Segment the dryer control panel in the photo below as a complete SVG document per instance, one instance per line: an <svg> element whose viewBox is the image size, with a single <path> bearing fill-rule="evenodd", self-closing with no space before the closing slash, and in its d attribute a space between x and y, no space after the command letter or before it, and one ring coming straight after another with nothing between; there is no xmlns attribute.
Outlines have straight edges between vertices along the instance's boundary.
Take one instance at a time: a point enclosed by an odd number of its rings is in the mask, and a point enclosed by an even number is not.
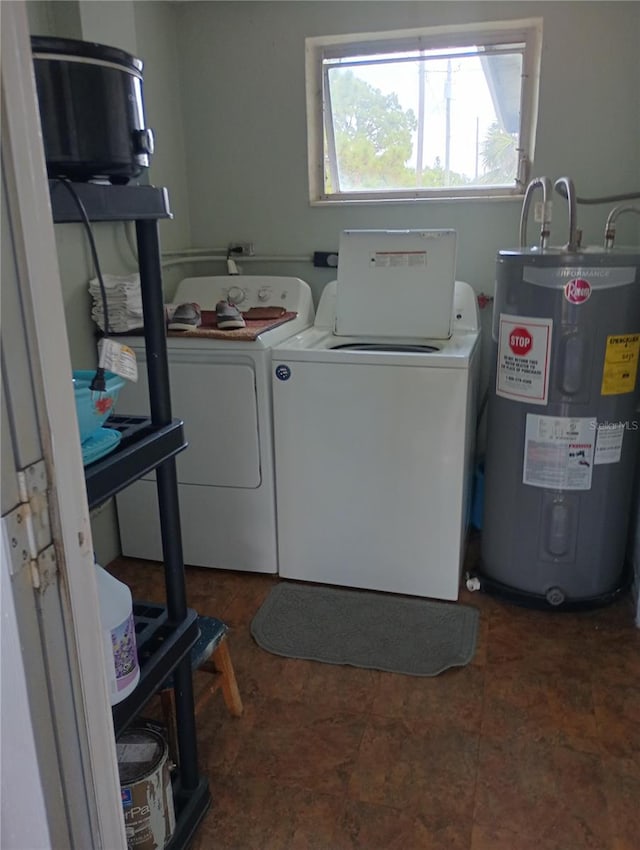
<svg viewBox="0 0 640 850"><path fill-rule="evenodd" d="M228 300L235 304L242 313L254 307L279 307L305 315L312 301L309 285L297 277L250 275L223 275L186 278L179 283L172 300L173 303L197 302L203 310L214 310L217 303L221 300Z"/></svg>

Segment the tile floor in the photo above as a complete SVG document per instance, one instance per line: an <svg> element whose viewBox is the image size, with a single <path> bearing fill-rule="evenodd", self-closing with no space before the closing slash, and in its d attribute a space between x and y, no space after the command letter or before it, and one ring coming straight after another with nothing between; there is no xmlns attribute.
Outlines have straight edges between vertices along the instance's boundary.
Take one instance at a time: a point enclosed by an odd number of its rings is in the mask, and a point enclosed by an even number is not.
<svg viewBox="0 0 640 850"><path fill-rule="evenodd" d="M505 850L638 850L640 846L640 630L635 629L629 597L597 611L572 614L531 611L503 603L485 594L462 592L460 602L480 608L480 635L473 663L427 679L286 659L270 655L255 645L248 630L252 617L278 578L187 568L188 605L196 610L223 618L231 626L229 644L245 708L242 719L230 718L219 694L198 718L199 758L210 779L213 803L193 842L192 850ZM162 566L121 558L109 566L112 572L131 586L135 598L164 601ZM206 677L196 676L196 693Z"/></svg>

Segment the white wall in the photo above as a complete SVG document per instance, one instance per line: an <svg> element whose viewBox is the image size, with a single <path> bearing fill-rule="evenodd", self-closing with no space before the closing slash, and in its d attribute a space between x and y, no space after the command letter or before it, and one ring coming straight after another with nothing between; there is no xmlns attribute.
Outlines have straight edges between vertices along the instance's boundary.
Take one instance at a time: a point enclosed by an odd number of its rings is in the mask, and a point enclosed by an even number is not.
<svg viewBox="0 0 640 850"><path fill-rule="evenodd" d="M41 773L38 762L38 756L25 672L25 660L20 643L18 621L10 579L11 553L6 528L3 522L0 541L0 591L3 601L3 609L0 621L0 634L3 650L3 661L0 671L0 685L3 695L3 705L0 717L0 731L3 751L0 766L0 785L4 814L0 820L0 842L5 848L44 850L52 846Z"/></svg>
<svg viewBox="0 0 640 850"><path fill-rule="evenodd" d="M146 180L168 187L175 220L160 223L162 248L223 247L231 240L253 241L257 254L311 256L314 250L336 250L340 230L347 227L455 227L459 233L458 277L469 281L478 291L493 292L496 251L517 244L520 201L444 201L354 205L326 208L311 207L308 201L304 45L306 36L542 16L544 25L540 105L533 175L572 176L579 195L586 197L640 189L640 65L637 54L640 41L640 4L624 2L356 2L157 2L153 0L28 2L31 31L107 42L135 52L143 59L147 122L156 132L156 150ZM78 226L56 228L73 366L91 367L96 350L86 285L92 272L86 241ZM104 270L116 273L135 269L123 225L99 225L96 232ZM311 284L316 298L335 273L306 263L246 264L245 271L299 275ZM601 243L604 221L611 206L579 207L579 221L587 243ZM110 511L95 522L98 554L106 562L117 552L117 535ZM221 264L168 267L163 278L168 300L179 278L192 273L222 273ZM552 243L562 244L567 238L566 205L560 198L555 205ZM640 223L630 215L619 224L618 243L640 241ZM483 370L487 373L488 337L485 333ZM491 317L488 309L482 319L486 331Z"/></svg>
<svg viewBox="0 0 640 850"><path fill-rule="evenodd" d="M138 181L170 187L170 203L174 218L160 223L161 246L165 249L182 247L190 243L189 213L187 199L186 160L180 114L180 89L177 68L178 43L175 36L175 4L166 2L133 3L129 0L103 0L42 2L38 0L27 4L31 34L50 35L94 41L118 47L143 59L145 109L147 125L154 129L158 144L149 169ZM87 281L94 274L84 231L80 226L66 225L56 228L72 359L75 368L91 368L95 360L95 329L89 319L90 301L87 292ZM132 231L133 225L101 224L94 227L102 270L111 273L127 273L136 269L135 257L131 251L126 230Z"/></svg>
<svg viewBox="0 0 640 850"><path fill-rule="evenodd" d="M566 174L574 178L579 195L589 196L640 189L640 137L638 47L640 40L640 5L624 2L183 2L178 4L182 97L193 245L221 245L236 238L254 242L258 254L304 254L336 248L340 230L346 227L455 227L459 233L458 276L471 282L478 290L493 291L495 251L517 244L520 201L426 202L351 205L338 208L311 208L308 199L304 60L306 36L527 17L543 17L544 31L538 136L533 174L554 177ZM607 207L581 208L579 218L587 242L601 242ZM556 206L555 245L567 241L565 205L560 199ZM331 273L305 270L317 294Z"/></svg>
<svg viewBox="0 0 640 850"><path fill-rule="evenodd" d="M181 107L181 89L179 75L179 42L175 35L177 26L175 3L150 1L134 4L137 40L137 53L144 61L144 92L147 123L154 130L156 145L149 170L149 181L155 185L168 187L173 220L160 222L161 245L164 250L181 248L190 243L190 216L187 181L187 161ZM165 273L165 289L172 293L178 280L178 271Z"/></svg>
<svg viewBox="0 0 640 850"><path fill-rule="evenodd" d="M458 232L457 276L480 292L493 293L496 251L517 245L521 201L437 201L310 207L308 190L305 82L305 37L321 35L532 17L543 17L543 47L537 139L532 175L572 176L579 195L589 197L640 189L640 73L637 52L640 41L640 4L603 2L341 2L179 2L177 8L182 104L192 245L222 247L234 240L253 241L257 254L311 256L314 250L336 251L340 231L345 228L388 227L454 227ZM246 264L244 271L295 274L310 282L316 299L335 272L305 264ZM601 244L608 206L578 208L585 243ZM553 244L563 244L568 238L567 204L559 196L554 206ZM621 217L617 242L640 242L640 217ZM483 312L482 380L485 384L489 370L491 307ZM222 273L221 265L202 266L195 273Z"/></svg>
<svg viewBox="0 0 640 850"><path fill-rule="evenodd" d="M640 185L640 64L636 59L640 35L640 4L624 2L344 2L156 2L152 0L65 2L29 2L32 33L43 23L59 35L106 41L136 52L144 61L147 122L156 130L157 148L148 175L152 183L169 186L174 221L160 223L164 249L194 246L222 248L231 240L253 241L257 254L310 256L314 250L335 250L340 230L346 227L455 227L459 233L458 276L471 282L478 291L493 291L495 251L516 244L520 201L441 201L352 205L328 208L311 207L308 201L304 56L304 38L313 35L542 16L544 29L538 136L532 174L573 177L579 195L590 196L627 191ZM71 344L74 361L87 358L94 348L90 326L82 327L86 314L86 259L78 266L78 252L65 243L60 252L70 257L64 286L73 332ZM244 270L299 274L311 283L316 298L333 273L307 264L260 267L248 264ZM587 243L600 243L608 206L579 207L579 221ZM118 271L114 251L127 269L133 266L122 234L102 249L110 271ZM552 243L561 244L567 237L566 204L557 198ZM640 224L630 215L619 224L618 242L639 241ZM177 280L192 269L172 267L165 275L166 292L170 298ZM221 267L197 265L197 272L222 271Z"/></svg>
<svg viewBox="0 0 640 850"><path fill-rule="evenodd" d="M152 2L134 5L131 0L78 2L63 0L59 2L29 2L27 6L31 34L80 38L119 47L144 59L145 107L147 124L156 130L158 149L148 173L140 180L170 187L170 200L174 220L160 223L161 245L166 248L182 246L190 242L186 189L185 155L182 143L181 122L175 118L179 92L175 63L177 47L175 36L174 3ZM65 224L55 228L71 361L74 369L92 369L96 364L96 329L90 318L91 301L87 289L89 279L95 275L86 236L81 226ZM133 224L102 224L93 225L102 272L123 274L138 270L130 245ZM93 519L92 528L96 553L100 563L107 563L121 553L113 505L109 504Z"/></svg>

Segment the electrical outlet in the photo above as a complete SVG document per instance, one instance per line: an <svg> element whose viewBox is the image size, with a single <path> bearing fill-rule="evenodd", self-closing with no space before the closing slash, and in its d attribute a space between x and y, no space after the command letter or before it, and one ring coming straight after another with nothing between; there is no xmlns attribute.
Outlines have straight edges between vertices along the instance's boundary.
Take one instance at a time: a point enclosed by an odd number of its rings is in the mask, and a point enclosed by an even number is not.
<svg viewBox="0 0 640 850"><path fill-rule="evenodd" d="M236 242L230 242L228 246L228 252L231 257L239 257L254 256L254 246L252 242L242 242L238 241Z"/></svg>
<svg viewBox="0 0 640 850"><path fill-rule="evenodd" d="M329 252L315 251L313 255L313 263L314 267L327 268L336 268L338 264L338 252Z"/></svg>

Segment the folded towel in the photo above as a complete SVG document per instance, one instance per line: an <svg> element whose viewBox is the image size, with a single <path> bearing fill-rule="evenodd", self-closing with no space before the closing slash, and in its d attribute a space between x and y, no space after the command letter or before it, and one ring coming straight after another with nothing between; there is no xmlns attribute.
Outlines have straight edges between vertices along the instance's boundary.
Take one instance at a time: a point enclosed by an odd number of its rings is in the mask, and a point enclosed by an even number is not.
<svg viewBox="0 0 640 850"><path fill-rule="evenodd" d="M92 320L103 330L117 333L121 333L142 327L143 323L143 312L139 273L128 275L119 275L103 274L103 280L109 317L109 328L105 328L104 309L102 291L98 279L94 278L89 281L89 292L93 301L91 316Z"/></svg>

